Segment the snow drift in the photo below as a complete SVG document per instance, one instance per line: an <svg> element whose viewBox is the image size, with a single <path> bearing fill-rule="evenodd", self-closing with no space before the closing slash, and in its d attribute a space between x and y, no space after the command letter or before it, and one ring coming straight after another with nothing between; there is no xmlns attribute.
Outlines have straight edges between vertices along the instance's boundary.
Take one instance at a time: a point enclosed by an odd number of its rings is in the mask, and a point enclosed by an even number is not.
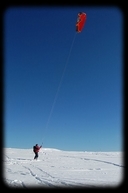
<svg viewBox="0 0 128 193"><path fill-rule="evenodd" d="M117 187L122 183L123 179L123 171L124 167L123 158L123 152L103 152L65 151L60 150L56 149L48 148L41 149L38 160L33 160L34 154L32 149L24 149L8 148L4 148L4 165L3 180L6 186L11 187L20 187L24 188L33 187L47 187L47 188L66 187L70 188L77 187Z"/></svg>

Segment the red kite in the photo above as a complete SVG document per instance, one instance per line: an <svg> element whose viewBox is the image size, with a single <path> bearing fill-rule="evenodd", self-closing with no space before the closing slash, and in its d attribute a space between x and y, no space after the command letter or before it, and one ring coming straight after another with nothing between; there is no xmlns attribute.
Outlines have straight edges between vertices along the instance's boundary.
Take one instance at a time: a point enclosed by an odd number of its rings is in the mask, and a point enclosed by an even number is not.
<svg viewBox="0 0 128 193"><path fill-rule="evenodd" d="M82 12L79 12L78 15L76 25L76 30L78 33L82 31L83 28L86 21L86 13Z"/></svg>

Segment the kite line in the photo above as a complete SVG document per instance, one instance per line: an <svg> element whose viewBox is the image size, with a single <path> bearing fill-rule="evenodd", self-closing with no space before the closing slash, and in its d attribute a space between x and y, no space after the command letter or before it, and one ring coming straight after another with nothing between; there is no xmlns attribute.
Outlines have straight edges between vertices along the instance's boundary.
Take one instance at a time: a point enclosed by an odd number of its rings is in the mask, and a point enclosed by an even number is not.
<svg viewBox="0 0 128 193"><path fill-rule="evenodd" d="M47 122L45 128L45 132L47 130L51 117L55 106L55 102L56 103L60 88L61 88L62 82L63 81L66 70L70 57L73 46L75 39L77 33L75 32L72 42L70 48L68 56L66 61L62 75L58 86L54 100L52 105L51 108ZM42 138L42 142L43 144L44 137Z"/></svg>

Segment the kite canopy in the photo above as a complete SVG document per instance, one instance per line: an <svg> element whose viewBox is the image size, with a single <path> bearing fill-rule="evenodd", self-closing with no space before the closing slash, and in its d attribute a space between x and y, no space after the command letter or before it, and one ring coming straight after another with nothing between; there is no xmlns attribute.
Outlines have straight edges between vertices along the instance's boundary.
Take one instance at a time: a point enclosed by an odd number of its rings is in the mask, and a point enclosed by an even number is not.
<svg viewBox="0 0 128 193"><path fill-rule="evenodd" d="M82 12L79 12L77 18L76 26L76 30L78 33L82 31L83 28L86 21L86 13Z"/></svg>

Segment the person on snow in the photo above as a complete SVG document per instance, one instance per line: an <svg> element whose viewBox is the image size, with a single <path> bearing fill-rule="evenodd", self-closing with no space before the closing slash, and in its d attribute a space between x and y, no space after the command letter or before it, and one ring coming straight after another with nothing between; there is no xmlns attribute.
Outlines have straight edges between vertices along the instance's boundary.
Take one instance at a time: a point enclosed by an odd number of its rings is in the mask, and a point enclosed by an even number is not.
<svg viewBox="0 0 128 193"><path fill-rule="evenodd" d="M38 145L37 143L34 147L33 145L33 151L35 154L34 159L36 159L37 160L39 156L38 153L40 149L42 146L38 146Z"/></svg>

